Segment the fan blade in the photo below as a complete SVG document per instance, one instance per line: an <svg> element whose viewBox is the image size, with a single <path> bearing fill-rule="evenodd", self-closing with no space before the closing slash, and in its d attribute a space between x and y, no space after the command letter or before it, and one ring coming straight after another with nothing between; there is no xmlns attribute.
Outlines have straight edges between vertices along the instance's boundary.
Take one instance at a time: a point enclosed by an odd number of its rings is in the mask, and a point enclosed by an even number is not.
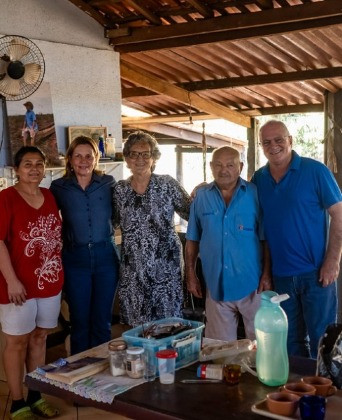
<svg viewBox="0 0 342 420"><path fill-rule="evenodd" d="M21 81L10 78L7 74L1 82L0 80L0 92L2 92L6 95L7 94L8 95L15 96L19 94L20 90L20 82Z"/></svg>
<svg viewBox="0 0 342 420"><path fill-rule="evenodd" d="M38 64L34 63L30 63L26 65L25 64L25 68L24 81L28 84L35 84L39 78L40 74L41 66Z"/></svg>
<svg viewBox="0 0 342 420"><path fill-rule="evenodd" d="M20 41L16 39L13 39L10 43L8 51L9 51L9 54L11 61L17 61L19 60L29 52L29 47L28 47L24 44L20 43Z"/></svg>

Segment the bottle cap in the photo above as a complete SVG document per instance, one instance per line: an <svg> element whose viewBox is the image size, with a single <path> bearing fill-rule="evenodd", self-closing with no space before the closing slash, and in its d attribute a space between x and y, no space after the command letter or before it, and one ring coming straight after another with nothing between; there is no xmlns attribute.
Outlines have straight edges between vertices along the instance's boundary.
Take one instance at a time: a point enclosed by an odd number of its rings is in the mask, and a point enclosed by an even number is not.
<svg viewBox="0 0 342 420"><path fill-rule="evenodd" d="M279 304L281 302L286 300L290 298L291 297L287 294L283 294L279 295L271 297L270 301L273 303L277 303Z"/></svg>
<svg viewBox="0 0 342 420"><path fill-rule="evenodd" d="M158 358L165 359L175 358L179 355L178 354L175 350L169 349L164 349L166 350L161 350L156 353L156 357Z"/></svg>
<svg viewBox="0 0 342 420"><path fill-rule="evenodd" d="M145 350L141 347L130 347L128 348L127 348L126 352L128 353L126 354L131 354L135 355L142 354L144 351Z"/></svg>
<svg viewBox="0 0 342 420"><path fill-rule="evenodd" d="M126 350L127 346L125 341L121 340L113 340L108 343L108 347L109 351L117 351Z"/></svg>

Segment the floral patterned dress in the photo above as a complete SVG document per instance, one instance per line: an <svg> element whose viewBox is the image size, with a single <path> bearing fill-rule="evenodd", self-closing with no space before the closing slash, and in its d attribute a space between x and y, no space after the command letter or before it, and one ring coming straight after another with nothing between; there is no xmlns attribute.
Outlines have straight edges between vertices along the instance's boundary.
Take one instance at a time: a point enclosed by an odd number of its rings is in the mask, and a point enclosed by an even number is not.
<svg viewBox="0 0 342 420"><path fill-rule="evenodd" d="M153 320L174 316L182 316L183 298L183 265L182 246L174 227L174 214L175 210L183 219L188 219L190 206L190 197L179 183L170 176L152 174L149 184L144 194L139 194L134 191L130 182L131 178L117 183L114 188L114 222L116 226L120 224L122 235L120 279L118 291L119 298L121 322L134 326Z"/></svg>

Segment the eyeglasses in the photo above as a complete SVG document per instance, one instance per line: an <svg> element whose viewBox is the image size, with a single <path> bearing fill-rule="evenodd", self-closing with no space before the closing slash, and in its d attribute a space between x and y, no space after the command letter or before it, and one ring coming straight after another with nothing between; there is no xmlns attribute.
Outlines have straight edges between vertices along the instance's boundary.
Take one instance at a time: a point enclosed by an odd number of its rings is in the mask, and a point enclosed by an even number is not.
<svg viewBox="0 0 342 420"><path fill-rule="evenodd" d="M285 141L289 136L284 136L282 137L278 137L271 139L267 139L260 142L260 145L265 148L269 147L271 145L272 141L277 145L280 145L284 143Z"/></svg>
<svg viewBox="0 0 342 420"><path fill-rule="evenodd" d="M128 153L129 158L135 160L139 158L140 155L143 159L150 159L152 157L152 153L149 151L147 151L141 152L132 151Z"/></svg>

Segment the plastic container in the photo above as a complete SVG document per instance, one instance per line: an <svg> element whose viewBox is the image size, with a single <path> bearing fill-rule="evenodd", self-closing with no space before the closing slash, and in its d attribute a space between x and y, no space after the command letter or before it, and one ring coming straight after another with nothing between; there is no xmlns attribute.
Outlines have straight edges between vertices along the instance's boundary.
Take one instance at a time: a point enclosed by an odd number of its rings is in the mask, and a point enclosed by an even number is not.
<svg viewBox="0 0 342 420"><path fill-rule="evenodd" d="M126 374L126 350L127 346L125 342L121 340L113 340L108 343L109 357L109 362L111 374L114 376L121 376Z"/></svg>
<svg viewBox="0 0 342 420"><path fill-rule="evenodd" d="M159 375L160 383L163 384L170 384L174 383L175 375L175 371L176 359L178 355L176 351L171 349L167 349L156 352L156 356L158 360Z"/></svg>
<svg viewBox="0 0 342 420"><path fill-rule="evenodd" d="M128 376L132 378L137 379L143 377L144 371L144 355L143 357L144 349L141 347L129 347L126 351L126 371Z"/></svg>
<svg viewBox="0 0 342 420"><path fill-rule="evenodd" d="M115 158L115 139L116 138L112 137L112 134L108 134L108 136L106 139L106 156L114 160Z"/></svg>
<svg viewBox="0 0 342 420"><path fill-rule="evenodd" d="M276 296L278 301L284 300L281 295L279 296L276 292L270 291L261 292L261 305L256 314L254 322L257 342L256 365L257 374L260 381L266 385L273 386L281 385L286 383L289 375L289 364L287 350L287 345L288 323L286 314L279 304L271 300Z"/></svg>
<svg viewBox="0 0 342 420"><path fill-rule="evenodd" d="M197 377L205 379L212 379L223 380L223 365L217 364L200 364L197 369Z"/></svg>
<svg viewBox="0 0 342 420"><path fill-rule="evenodd" d="M159 339L150 338L150 339L142 337L143 332L150 326L151 322L143 325L124 332L122 336L128 346L136 346L143 347L146 351L148 349L155 354L160 350L167 349L175 349L178 354L176 361L176 370L198 360L199 354L201 347L201 342L204 326L203 322L181 319L183 318L172 317L174 318L167 318L155 321L151 323L156 324L168 324L176 322L188 323L191 327L190 329L168 337ZM155 360L157 366L158 364L157 360ZM158 371L157 369L156 375L158 375Z"/></svg>

